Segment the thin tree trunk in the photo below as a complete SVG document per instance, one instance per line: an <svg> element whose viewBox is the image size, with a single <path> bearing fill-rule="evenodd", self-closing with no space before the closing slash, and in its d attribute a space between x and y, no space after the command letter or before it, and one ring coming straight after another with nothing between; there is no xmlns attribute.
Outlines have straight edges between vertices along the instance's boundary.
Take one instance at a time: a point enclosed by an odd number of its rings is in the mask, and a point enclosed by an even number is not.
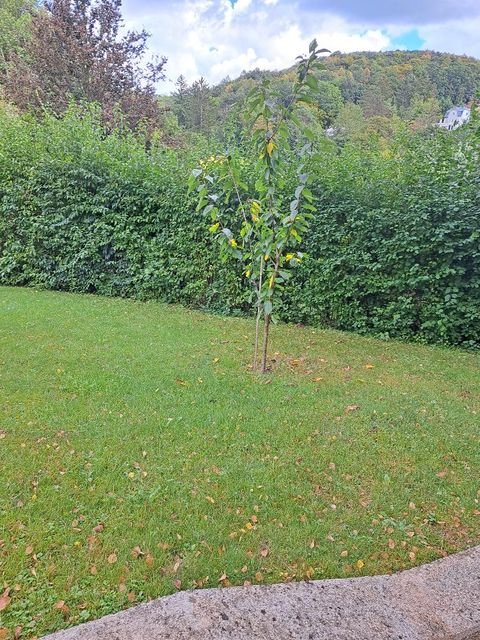
<svg viewBox="0 0 480 640"><path fill-rule="evenodd" d="M261 293L263 282L263 267L264 259L263 261L263 254L260 258L260 269L259 282L257 292L257 307L256 324L255 337L254 356L253 369L257 371L258 363L258 354L259 340L260 322L262 310L261 301Z"/></svg>
<svg viewBox="0 0 480 640"><path fill-rule="evenodd" d="M263 346L262 355L261 372L264 373L266 372L266 366L268 346L269 332L270 323L271 315L267 313L264 318L264 327Z"/></svg>

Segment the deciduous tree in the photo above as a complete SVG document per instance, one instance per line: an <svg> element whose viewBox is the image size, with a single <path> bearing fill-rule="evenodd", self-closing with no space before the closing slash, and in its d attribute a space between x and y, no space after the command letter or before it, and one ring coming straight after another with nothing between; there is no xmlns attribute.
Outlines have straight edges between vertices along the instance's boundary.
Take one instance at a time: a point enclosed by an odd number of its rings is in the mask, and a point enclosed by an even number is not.
<svg viewBox="0 0 480 640"><path fill-rule="evenodd" d="M48 107L59 113L63 112L71 101L95 101L101 105L106 123L113 123L118 113L123 113L129 125L134 129L143 121L147 121L151 127L157 124L159 113L155 92L155 83L164 77L165 58L144 64L148 35L145 31L131 31L122 36L121 0L47 0L32 20L31 37L26 46L26 57L14 54L6 87L7 94L20 108L39 110Z"/></svg>

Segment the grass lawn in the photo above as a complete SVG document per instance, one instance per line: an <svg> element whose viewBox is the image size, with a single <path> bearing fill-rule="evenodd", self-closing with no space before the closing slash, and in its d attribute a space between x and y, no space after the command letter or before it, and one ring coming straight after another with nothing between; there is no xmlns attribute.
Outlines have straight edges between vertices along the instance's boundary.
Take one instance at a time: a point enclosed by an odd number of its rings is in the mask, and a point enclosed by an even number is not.
<svg viewBox="0 0 480 640"><path fill-rule="evenodd" d="M22 638L30 638L181 589L352 576L398 571L480 543L480 357L457 350L385 342L338 332L288 326L272 328L273 375L259 376L249 371L254 322L216 317L160 304L0 287L0 573L1 639L12 637L15 626L22 626Z"/></svg>

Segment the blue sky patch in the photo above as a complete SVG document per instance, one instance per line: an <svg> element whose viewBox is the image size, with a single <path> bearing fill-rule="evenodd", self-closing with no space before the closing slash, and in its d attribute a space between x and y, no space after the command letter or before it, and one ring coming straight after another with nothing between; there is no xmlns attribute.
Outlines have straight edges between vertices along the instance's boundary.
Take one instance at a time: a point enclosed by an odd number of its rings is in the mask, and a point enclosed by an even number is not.
<svg viewBox="0 0 480 640"><path fill-rule="evenodd" d="M420 36L416 29L413 29L391 40L394 48L396 47L409 50L419 50L424 46L425 42Z"/></svg>

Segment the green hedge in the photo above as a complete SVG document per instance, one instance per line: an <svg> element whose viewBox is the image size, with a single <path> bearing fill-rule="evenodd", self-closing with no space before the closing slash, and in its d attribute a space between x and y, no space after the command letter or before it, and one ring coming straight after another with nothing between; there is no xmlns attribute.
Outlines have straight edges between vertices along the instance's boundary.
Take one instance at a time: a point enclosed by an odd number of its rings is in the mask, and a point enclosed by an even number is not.
<svg viewBox="0 0 480 640"><path fill-rule="evenodd" d="M41 123L0 110L0 283L177 302L229 314L249 312L248 296L236 265L222 263L203 222L186 193L186 179L196 159L207 151L203 148L172 152L154 144L147 152L143 141L124 131L106 135L97 124L95 113L70 110L61 121L47 115ZM440 132L425 138L404 136L395 147L366 149L325 147L322 163L313 167L318 206L304 249L309 253L283 297L281 316L283 320L324 325L378 335L474 347L480 345L480 187L478 157L473 134L449 135Z"/></svg>

